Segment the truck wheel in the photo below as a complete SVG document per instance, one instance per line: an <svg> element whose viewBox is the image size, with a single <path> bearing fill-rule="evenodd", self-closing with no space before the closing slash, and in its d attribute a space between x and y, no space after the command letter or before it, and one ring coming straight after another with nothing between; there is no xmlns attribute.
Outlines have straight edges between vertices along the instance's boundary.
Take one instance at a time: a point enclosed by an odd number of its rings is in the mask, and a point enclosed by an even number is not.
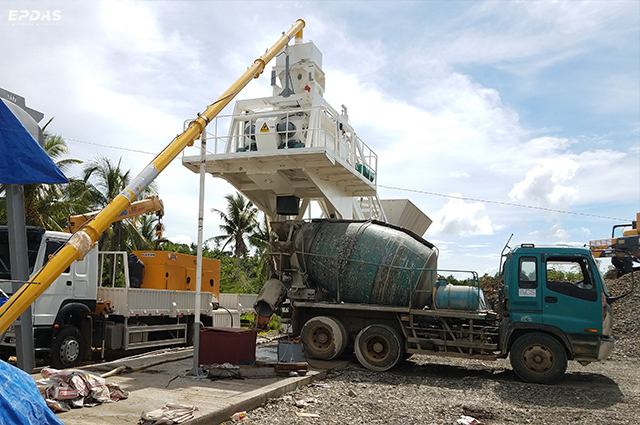
<svg viewBox="0 0 640 425"><path fill-rule="evenodd" d="M329 316L319 316L311 319L305 323L301 330L301 338L305 345L304 346L307 356L317 359L326 360L334 359L343 353L348 343L348 336L344 325L338 320Z"/></svg>
<svg viewBox="0 0 640 425"><path fill-rule="evenodd" d="M554 382L561 378L565 373L567 366L567 355L563 346L556 339L549 335L541 333L527 333L517 339L512 346L510 354L510 361L513 369L518 376L525 381L534 383L547 384Z"/></svg>
<svg viewBox="0 0 640 425"><path fill-rule="evenodd" d="M63 369L76 367L82 363L84 350L84 341L80 332L75 326L67 325L62 328L55 336L51 349L51 367L58 369Z"/></svg>
<svg viewBox="0 0 640 425"><path fill-rule="evenodd" d="M392 368L404 358L404 346L402 336L394 329L386 325L370 325L359 332L354 343L355 354L361 364L368 369L375 371L382 372L386 371Z"/></svg>

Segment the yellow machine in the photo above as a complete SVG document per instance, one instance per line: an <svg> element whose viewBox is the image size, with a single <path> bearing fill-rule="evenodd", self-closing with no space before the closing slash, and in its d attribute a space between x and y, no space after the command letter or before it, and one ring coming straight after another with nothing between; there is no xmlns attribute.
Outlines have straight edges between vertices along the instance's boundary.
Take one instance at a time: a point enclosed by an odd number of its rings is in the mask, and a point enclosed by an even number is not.
<svg viewBox="0 0 640 425"><path fill-rule="evenodd" d="M141 289L161 289L181 291L195 291L196 273L196 257L191 255L162 251L134 251L133 253L143 262L145 271ZM220 293L220 261L215 259L203 258L201 292L210 292L219 299Z"/></svg>
<svg viewBox="0 0 640 425"><path fill-rule="evenodd" d="M118 196L111 201L102 211L71 236L68 242L52 257L48 263L17 291L0 308L0 334L4 333L11 325L74 261L83 259L92 248L101 235L122 212L130 206L159 174L188 146L192 145L200 136L210 121L218 115L251 80L260 76L269 61L273 59L294 37L301 38L305 22L300 19L287 31L260 57L214 102L195 118L184 132L178 136L137 175Z"/></svg>
<svg viewBox="0 0 640 425"><path fill-rule="evenodd" d="M152 196L143 200L133 203L112 221L115 222L143 214L154 213L161 220L164 214L164 208L162 200L157 196ZM88 212L89 213L72 216L69 217L69 221L66 228L63 231L67 233L74 233L89 221L95 218L101 211ZM156 227L156 237L162 237L162 225L160 221Z"/></svg>
<svg viewBox="0 0 640 425"><path fill-rule="evenodd" d="M632 271L640 269L640 266L633 263L640 263L640 229L637 228L640 221L640 212L636 215L636 220L629 224L622 224L613 226L611 238L590 241L589 246L595 258L603 258L610 257L612 260L612 264L617 270L619 276ZM615 237L616 229L623 228L622 237Z"/></svg>

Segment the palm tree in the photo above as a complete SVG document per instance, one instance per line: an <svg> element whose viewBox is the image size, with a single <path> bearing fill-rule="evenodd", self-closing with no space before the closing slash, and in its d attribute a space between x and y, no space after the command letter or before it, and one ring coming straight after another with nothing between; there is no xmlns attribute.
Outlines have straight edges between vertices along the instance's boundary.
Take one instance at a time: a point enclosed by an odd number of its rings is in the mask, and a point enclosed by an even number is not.
<svg viewBox="0 0 640 425"><path fill-rule="evenodd" d="M257 223L253 232L249 236L249 241L251 245L255 246L258 250L258 254L262 256L267 251L269 240L269 227L267 218L266 214L262 214L262 223Z"/></svg>
<svg viewBox="0 0 640 425"><path fill-rule="evenodd" d="M239 258L244 257L248 252L248 240L258 226L256 217L258 213L257 209L252 203L239 193L233 195L225 195L228 204L226 213L216 209L211 210L217 213L223 222L220 226L220 230L225 233L210 239L219 243L225 240L222 250L230 243L233 245L234 258Z"/></svg>
<svg viewBox="0 0 640 425"><path fill-rule="evenodd" d="M121 157L115 165L109 158L99 156L86 164L83 170L83 179L84 185L76 188L80 193L76 193L75 196L82 196L90 200L94 208L104 208L127 186L130 180L130 170L124 171L121 167ZM135 219L114 222L101 238L100 246L101 250L117 251L125 248L124 240L132 241L139 233L133 224ZM147 195L156 193L155 185L151 184L142 194Z"/></svg>
<svg viewBox="0 0 640 425"><path fill-rule="evenodd" d="M256 262L256 266L254 270L256 277L256 284L254 290L255 294L260 290L266 281L269 270L268 269L269 260L270 258L268 254L269 234L269 226L266 214L262 214L262 222L256 226L255 230L249 237L249 242L256 247L256 252L255 256Z"/></svg>
<svg viewBox="0 0 640 425"><path fill-rule="evenodd" d="M137 217L136 218L136 225L132 226L135 233L129 236L132 250L147 250L152 248L156 239L156 227L160 221L157 217L150 215L142 215Z"/></svg>

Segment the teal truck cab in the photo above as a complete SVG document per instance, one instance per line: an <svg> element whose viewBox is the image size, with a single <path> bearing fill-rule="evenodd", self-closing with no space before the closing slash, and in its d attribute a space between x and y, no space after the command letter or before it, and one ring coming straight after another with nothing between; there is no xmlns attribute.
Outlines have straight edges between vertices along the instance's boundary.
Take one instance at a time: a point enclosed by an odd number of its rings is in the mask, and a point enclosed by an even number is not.
<svg viewBox="0 0 640 425"><path fill-rule="evenodd" d="M584 364L606 359L613 349L611 299L603 278L589 249L564 247L541 247L525 244L508 252L503 271L504 285L501 291L501 303L500 340L503 354L510 352L511 363L516 373L526 381L541 382L554 381L564 374L568 358Z"/></svg>

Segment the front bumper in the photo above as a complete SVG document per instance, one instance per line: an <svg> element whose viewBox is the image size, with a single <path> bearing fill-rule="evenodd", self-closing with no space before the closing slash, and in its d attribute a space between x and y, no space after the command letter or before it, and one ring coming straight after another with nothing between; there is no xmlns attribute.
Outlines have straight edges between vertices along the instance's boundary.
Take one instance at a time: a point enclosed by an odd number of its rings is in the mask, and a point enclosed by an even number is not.
<svg viewBox="0 0 640 425"><path fill-rule="evenodd" d="M600 344L598 352L598 361L602 361L608 358L612 351L614 347L615 341L613 337L607 336L603 336L600 341Z"/></svg>
<svg viewBox="0 0 640 425"><path fill-rule="evenodd" d="M573 353L573 359L582 362L586 362L586 363L604 360L608 358L612 351L614 346L614 340L611 336L595 335L574 334L568 336L571 342Z"/></svg>

